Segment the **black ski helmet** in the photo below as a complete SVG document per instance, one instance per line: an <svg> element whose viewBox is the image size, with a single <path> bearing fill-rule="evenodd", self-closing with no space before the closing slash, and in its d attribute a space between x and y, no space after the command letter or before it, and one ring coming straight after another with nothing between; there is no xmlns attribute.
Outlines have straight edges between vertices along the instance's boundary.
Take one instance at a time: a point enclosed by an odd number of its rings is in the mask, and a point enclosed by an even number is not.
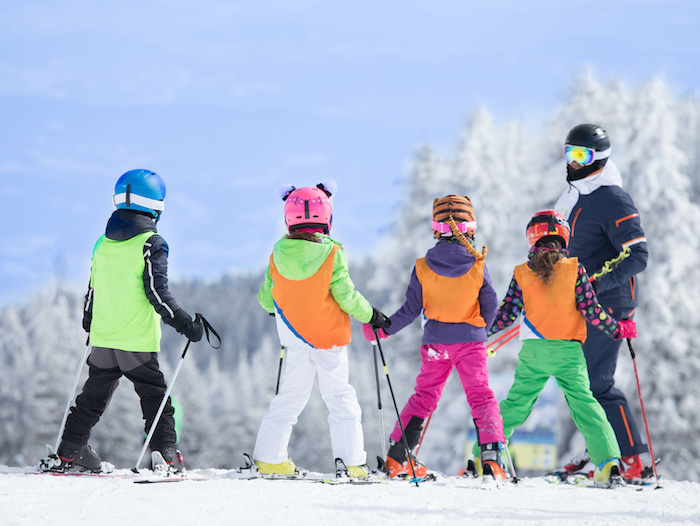
<svg viewBox="0 0 700 526"><path fill-rule="evenodd" d="M594 124L579 124L570 130L567 136L565 144L570 145L581 146L595 150L597 152L603 152L612 148L608 134L601 126ZM603 168L609 156L596 160L590 165L574 170L567 164L567 181L580 180Z"/></svg>

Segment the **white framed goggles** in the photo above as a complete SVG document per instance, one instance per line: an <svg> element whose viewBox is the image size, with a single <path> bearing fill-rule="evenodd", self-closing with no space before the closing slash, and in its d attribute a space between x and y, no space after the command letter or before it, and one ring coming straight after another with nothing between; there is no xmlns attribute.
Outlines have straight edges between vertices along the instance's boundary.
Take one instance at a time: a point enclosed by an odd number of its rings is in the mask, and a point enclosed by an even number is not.
<svg viewBox="0 0 700 526"><path fill-rule="evenodd" d="M601 151L597 151L592 148L581 146L567 144L564 148L564 156L567 163L568 164L575 162L582 166L588 166L599 160L604 159L609 157L611 153L611 148Z"/></svg>
<svg viewBox="0 0 700 526"><path fill-rule="evenodd" d="M438 222L433 220L432 223L432 229L438 232L447 234L451 234L452 230L449 223ZM465 222L456 223L457 228L460 232L465 233L468 231L475 231L477 226L477 221Z"/></svg>

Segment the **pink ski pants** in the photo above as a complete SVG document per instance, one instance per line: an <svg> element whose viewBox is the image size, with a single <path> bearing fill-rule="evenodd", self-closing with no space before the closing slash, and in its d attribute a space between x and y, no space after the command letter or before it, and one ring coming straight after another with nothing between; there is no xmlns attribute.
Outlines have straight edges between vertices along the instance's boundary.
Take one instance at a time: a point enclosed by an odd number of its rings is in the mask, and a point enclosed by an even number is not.
<svg viewBox="0 0 700 526"><path fill-rule="evenodd" d="M417 377L415 390L401 412L401 421L405 427L414 416L424 420L435 410L446 382L453 368L457 370L471 410L471 415L477 426L480 443L505 442L502 419L498 404L488 382L489 375L486 360L487 354L484 342L467 342L454 344L438 344L424 345L420 348L422 360L421 369ZM399 441L401 437L401 430L397 421L391 436L392 441Z"/></svg>

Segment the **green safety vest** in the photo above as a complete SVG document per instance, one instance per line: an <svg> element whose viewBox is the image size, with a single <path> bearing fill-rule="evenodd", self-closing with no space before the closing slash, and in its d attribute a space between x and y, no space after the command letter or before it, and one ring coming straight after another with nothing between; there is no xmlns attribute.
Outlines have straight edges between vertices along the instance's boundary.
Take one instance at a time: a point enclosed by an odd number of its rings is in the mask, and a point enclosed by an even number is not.
<svg viewBox="0 0 700 526"><path fill-rule="evenodd" d="M143 275L145 267L143 248L147 239L156 234L152 232L145 232L128 240L120 241L111 240L102 235L95 244L92 261L91 284L93 291L93 304L90 341L93 346L140 352L159 352L160 348L161 330L160 317L149 301L144 290Z"/></svg>

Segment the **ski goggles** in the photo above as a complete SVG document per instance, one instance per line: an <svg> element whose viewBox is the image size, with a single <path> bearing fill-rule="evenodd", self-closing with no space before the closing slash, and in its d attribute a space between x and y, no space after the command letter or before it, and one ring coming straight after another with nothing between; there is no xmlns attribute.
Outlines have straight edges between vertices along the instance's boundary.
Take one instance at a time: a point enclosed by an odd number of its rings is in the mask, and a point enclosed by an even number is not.
<svg viewBox="0 0 700 526"><path fill-rule="evenodd" d="M568 164L575 162L582 166L589 166L598 160L608 158L611 152L611 147L603 151L597 151L591 148L567 144L564 148L564 156L567 163Z"/></svg>
<svg viewBox="0 0 700 526"><path fill-rule="evenodd" d="M451 234L452 230L449 223L440 222L433 220L432 223L432 229L438 232L447 234ZM456 223L457 228L460 232L465 233L469 231L476 231L476 221L472 221L468 222L462 222Z"/></svg>

